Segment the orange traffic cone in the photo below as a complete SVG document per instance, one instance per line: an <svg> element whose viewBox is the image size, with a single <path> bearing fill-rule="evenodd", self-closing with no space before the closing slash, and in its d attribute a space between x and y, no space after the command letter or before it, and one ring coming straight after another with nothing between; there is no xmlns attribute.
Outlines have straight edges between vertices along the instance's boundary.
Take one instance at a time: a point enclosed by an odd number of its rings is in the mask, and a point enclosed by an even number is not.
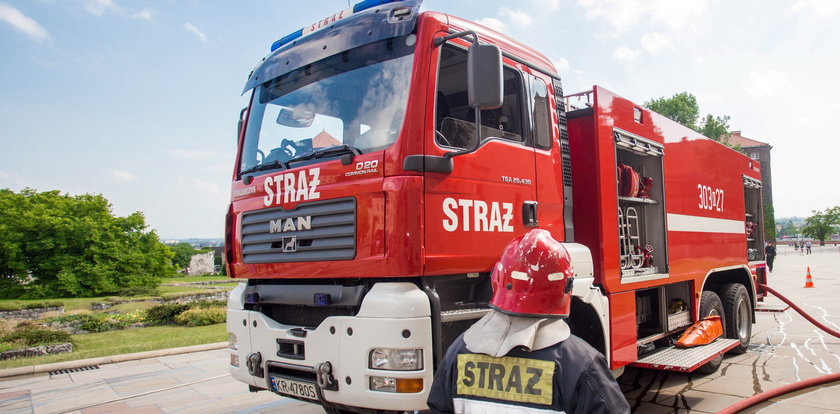
<svg viewBox="0 0 840 414"><path fill-rule="evenodd" d="M804 288L813 288L814 286L811 275L810 268L811 267L807 267L806 281L805 282Z"/></svg>

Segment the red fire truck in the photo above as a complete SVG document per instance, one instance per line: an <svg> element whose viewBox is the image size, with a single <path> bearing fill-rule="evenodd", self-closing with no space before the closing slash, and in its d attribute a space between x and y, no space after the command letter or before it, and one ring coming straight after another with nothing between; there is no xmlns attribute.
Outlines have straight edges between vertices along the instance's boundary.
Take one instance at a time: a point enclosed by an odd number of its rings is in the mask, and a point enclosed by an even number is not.
<svg viewBox="0 0 840 414"><path fill-rule="evenodd" d="M255 391L266 390L323 405L328 412L424 409L435 366L452 340L488 311L489 274L505 244L534 227L548 230L570 251L575 272L571 330L603 353L617 374L629 363L655 369L715 371L725 352L745 352L749 344L759 281L764 279L761 186L757 162L601 87L565 97L552 63L536 51L492 30L450 15L419 11L418 1L366 0L278 40L250 75L244 90L253 96L240 121L239 146L226 225L226 264L229 276L243 281L230 295L228 310L230 373ZM716 314L723 317L725 337L703 347L676 350L673 338L699 318Z"/></svg>

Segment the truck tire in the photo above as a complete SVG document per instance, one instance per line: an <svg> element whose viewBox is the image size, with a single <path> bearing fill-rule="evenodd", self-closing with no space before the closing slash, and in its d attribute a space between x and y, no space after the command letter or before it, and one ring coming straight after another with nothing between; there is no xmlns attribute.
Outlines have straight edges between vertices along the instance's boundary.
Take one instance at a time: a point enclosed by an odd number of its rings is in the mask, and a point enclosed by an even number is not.
<svg viewBox="0 0 840 414"><path fill-rule="evenodd" d="M751 338L752 316L752 304L746 289L741 283L731 283L723 286L721 293L723 296L723 305L725 317L725 338L740 339L740 344L728 352L732 354L744 354L748 349Z"/></svg>
<svg viewBox="0 0 840 414"><path fill-rule="evenodd" d="M709 291L703 291L701 298L699 310L699 320L708 316L719 315L721 318L725 333L727 325L724 312L724 306L719 297L715 292ZM716 372L722 363L723 355L720 355L709 362L699 367L696 371L701 374L710 374Z"/></svg>

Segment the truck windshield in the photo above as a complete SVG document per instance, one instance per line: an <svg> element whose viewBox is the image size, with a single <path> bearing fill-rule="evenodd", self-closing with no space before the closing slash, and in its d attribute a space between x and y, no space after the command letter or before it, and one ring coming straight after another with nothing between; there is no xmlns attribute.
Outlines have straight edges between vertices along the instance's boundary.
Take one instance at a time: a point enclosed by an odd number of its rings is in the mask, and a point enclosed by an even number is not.
<svg viewBox="0 0 840 414"><path fill-rule="evenodd" d="M287 167L291 163L314 158L307 154L341 156L343 146L348 151L357 149L363 153L385 149L395 141L403 122L409 89L415 36L411 34L372 43L339 53L315 63L300 68L260 85L256 90L252 101L240 166L241 173Z"/></svg>

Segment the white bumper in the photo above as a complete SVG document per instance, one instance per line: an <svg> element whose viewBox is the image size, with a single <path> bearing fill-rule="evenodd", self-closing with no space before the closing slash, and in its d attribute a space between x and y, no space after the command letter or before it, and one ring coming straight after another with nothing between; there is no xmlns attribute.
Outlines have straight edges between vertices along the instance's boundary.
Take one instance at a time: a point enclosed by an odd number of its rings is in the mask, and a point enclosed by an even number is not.
<svg viewBox="0 0 840 414"><path fill-rule="evenodd" d="M319 363L330 362L333 376L338 384L338 391L324 390L325 401L343 405L388 410L419 410L427 408L426 401L433 377L433 364L430 307L427 295L411 283L380 283L375 285L365 297L358 314L353 317L340 316L327 318L314 330L309 330L304 338L292 335L289 330L300 327L279 324L259 312L243 310L245 287L244 283L232 291L228 305L227 330L237 337L237 349L229 349L230 354L238 356L239 366L230 365L230 372L235 379L260 388L270 389L268 362L276 362L310 368ZM412 349L423 349L423 369L419 371L389 371L369 369L369 353L375 348ZM370 390L370 380L373 376L399 378L423 378L423 391L416 393L395 393ZM304 342L305 355L301 360L278 357L278 339ZM261 355L265 376L261 378L251 375L246 365L248 356L258 351Z"/></svg>

